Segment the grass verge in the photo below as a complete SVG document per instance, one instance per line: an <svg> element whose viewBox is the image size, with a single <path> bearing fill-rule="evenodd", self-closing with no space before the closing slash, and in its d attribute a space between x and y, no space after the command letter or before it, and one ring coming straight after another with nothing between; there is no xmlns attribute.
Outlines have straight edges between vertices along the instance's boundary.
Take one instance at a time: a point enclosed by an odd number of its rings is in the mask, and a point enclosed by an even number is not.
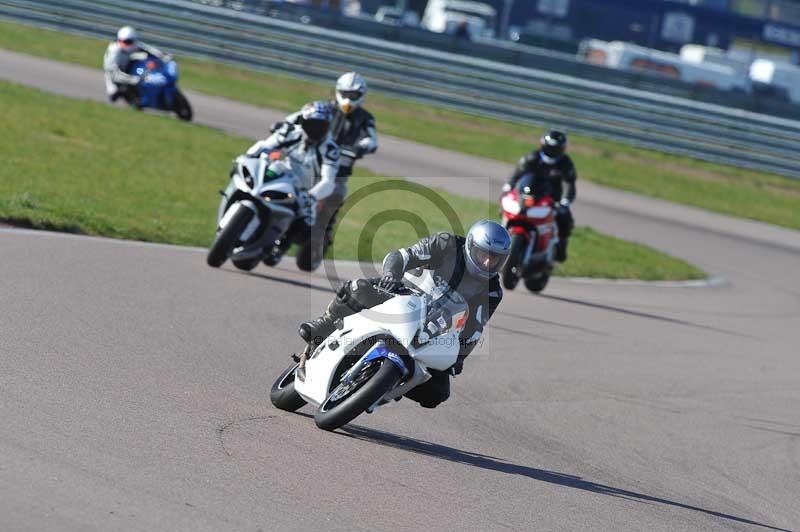
<svg viewBox="0 0 800 532"><path fill-rule="evenodd" d="M0 220L28 226L129 239L208 247L212 239L218 198L215 192L226 184L231 159L250 145L248 140L161 116L61 97L0 81L0 118L5 125L0 134ZM377 188L387 179L361 171L351 179L351 194L362 191L363 201L354 201L338 227L333 255L340 259L381 260L387 249L405 245L430 232L469 226L474 220L495 215L497 207L489 202L463 198L435 190L446 206L446 210L429 200L434 193L414 184ZM642 246L601 235L587 228L579 228L572 247L574 258L562 272L580 276L652 279L702 278L703 272L682 261Z"/></svg>
<svg viewBox="0 0 800 532"><path fill-rule="evenodd" d="M571 153L581 177L603 185L736 216L762 221L800 230L800 181L636 148L613 142L573 135ZM531 146L535 132L529 126L479 117L383 96L373 91L367 104L377 117L380 132L444 148L512 163ZM305 102L330 94L330 86L195 59L181 58L182 84L191 89L253 104L293 112ZM0 47L72 63L99 68L105 45L104 41L0 21Z"/></svg>

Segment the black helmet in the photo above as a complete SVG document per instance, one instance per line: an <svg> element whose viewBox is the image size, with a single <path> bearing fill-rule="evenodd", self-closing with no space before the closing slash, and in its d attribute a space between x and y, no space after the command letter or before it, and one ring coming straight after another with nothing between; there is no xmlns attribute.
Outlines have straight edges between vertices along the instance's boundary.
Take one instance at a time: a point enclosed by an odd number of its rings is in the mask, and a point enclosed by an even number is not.
<svg viewBox="0 0 800 532"><path fill-rule="evenodd" d="M567 143L567 136L561 132L556 130L552 130L541 136L541 152L547 157L555 161L562 157L566 151Z"/></svg>
<svg viewBox="0 0 800 532"><path fill-rule="evenodd" d="M328 103L323 101L315 101L304 106L301 111L301 124L306 136L310 142L314 143L318 142L326 136L330 127L331 117L331 112Z"/></svg>

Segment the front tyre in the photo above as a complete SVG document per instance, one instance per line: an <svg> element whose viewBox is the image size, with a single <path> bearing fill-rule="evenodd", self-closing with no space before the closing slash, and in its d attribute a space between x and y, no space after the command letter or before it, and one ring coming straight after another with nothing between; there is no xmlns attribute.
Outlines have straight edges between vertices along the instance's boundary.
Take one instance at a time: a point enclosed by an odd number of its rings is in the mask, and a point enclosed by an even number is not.
<svg viewBox="0 0 800 532"><path fill-rule="evenodd" d="M298 363L295 363L285 370L272 386L270 393L270 398L273 405L277 408L289 412L293 412L305 405L306 401L295 391L294 385L295 373Z"/></svg>
<svg viewBox="0 0 800 532"><path fill-rule="evenodd" d="M180 119L186 121L191 121L193 117L193 110L188 100L180 90L176 90L174 99L173 110Z"/></svg>
<svg viewBox="0 0 800 532"><path fill-rule="evenodd" d="M501 276L503 287L509 290L513 290L518 284L520 277L520 271L522 267L520 263L527 243L525 237L520 234L514 234L511 238L511 244L508 258L503 268Z"/></svg>
<svg viewBox="0 0 800 532"><path fill-rule="evenodd" d="M359 374L355 376L349 385L341 384L335 388L328 397L317 410L314 416L315 422L319 428L332 431L350 422L373 405L396 385L401 376L400 370L394 363L387 359L379 359L363 368Z"/></svg>
<svg viewBox="0 0 800 532"><path fill-rule="evenodd" d="M538 275L534 277L526 278L524 282L527 289L533 292L538 293L544 289L548 283L550 276L550 272L546 272Z"/></svg>
<svg viewBox="0 0 800 532"><path fill-rule="evenodd" d="M209 250L207 257L207 264L212 267L220 267L227 259L238 241L240 236L252 219L255 214L253 211L246 207L239 205L238 210L224 228L217 233L216 237Z"/></svg>

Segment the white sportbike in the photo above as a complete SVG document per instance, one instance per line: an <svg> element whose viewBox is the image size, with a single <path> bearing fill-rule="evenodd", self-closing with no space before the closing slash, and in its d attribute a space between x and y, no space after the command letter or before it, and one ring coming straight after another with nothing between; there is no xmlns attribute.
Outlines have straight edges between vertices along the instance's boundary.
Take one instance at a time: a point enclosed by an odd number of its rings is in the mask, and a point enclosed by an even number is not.
<svg viewBox="0 0 800 532"><path fill-rule="evenodd" d="M208 252L207 261L209 266L220 267L229 257L237 268L244 270L252 270L272 248L277 240L285 235L291 225L300 216L310 217L312 225L315 211L313 202L305 189L301 187L290 167L279 160L282 154L278 151L262 154L258 157L240 156L235 159L228 186L223 191L218 211L216 236Z"/></svg>
<svg viewBox="0 0 800 532"><path fill-rule="evenodd" d="M445 371L456 363L460 347L459 336L467 324L469 308L463 297L443 280L432 277L427 270L420 276L405 274L406 285L393 294L386 302L345 318L339 322L337 330L314 349L308 348L274 383L271 390L271 401L279 410L294 411L308 403L317 406L314 418L317 426L326 430L333 430L346 424L364 412L371 413L379 406L401 398L406 393L431 378L430 369Z"/></svg>

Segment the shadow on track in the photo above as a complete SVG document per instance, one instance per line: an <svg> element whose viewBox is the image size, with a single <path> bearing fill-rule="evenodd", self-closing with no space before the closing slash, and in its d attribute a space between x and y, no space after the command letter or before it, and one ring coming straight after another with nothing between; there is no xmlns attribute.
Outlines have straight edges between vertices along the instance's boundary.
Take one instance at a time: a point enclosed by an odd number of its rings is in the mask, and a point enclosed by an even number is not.
<svg viewBox="0 0 800 532"><path fill-rule="evenodd" d="M314 290L326 293L334 293L335 291L329 287L318 286L307 282L275 276L259 272L251 272L236 270L225 270L242 275L259 278L270 281L286 284L293 286Z"/></svg>
<svg viewBox="0 0 800 532"><path fill-rule="evenodd" d="M338 430L349 437L453 462L507 474L521 476L547 483L640 502L666 505L681 508L732 521L784 532L791 531L735 516L682 503L585 480L577 476L511 463L495 457L470 452L438 444L354 425L348 425Z"/></svg>
<svg viewBox="0 0 800 532"><path fill-rule="evenodd" d="M545 298L557 301L623 314L636 317L659 321L693 328L703 330L711 331L737 337L759 340L759 338L752 336L711 326L695 323L671 317L638 311L600 303L596 303L567 297L544 294L540 294L539 297Z"/></svg>
<svg viewBox="0 0 800 532"><path fill-rule="evenodd" d="M502 315L539 324L560 328L565 328L571 330L598 336L610 336L608 333L595 330L570 324L552 321L518 313L510 312L499 309L496 312L497 315Z"/></svg>
<svg viewBox="0 0 800 532"><path fill-rule="evenodd" d="M555 342L557 340L545 336L526 331L490 324L486 328L502 331L511 334L531 338L537 340L542 340L551 342Z"/></svg>

